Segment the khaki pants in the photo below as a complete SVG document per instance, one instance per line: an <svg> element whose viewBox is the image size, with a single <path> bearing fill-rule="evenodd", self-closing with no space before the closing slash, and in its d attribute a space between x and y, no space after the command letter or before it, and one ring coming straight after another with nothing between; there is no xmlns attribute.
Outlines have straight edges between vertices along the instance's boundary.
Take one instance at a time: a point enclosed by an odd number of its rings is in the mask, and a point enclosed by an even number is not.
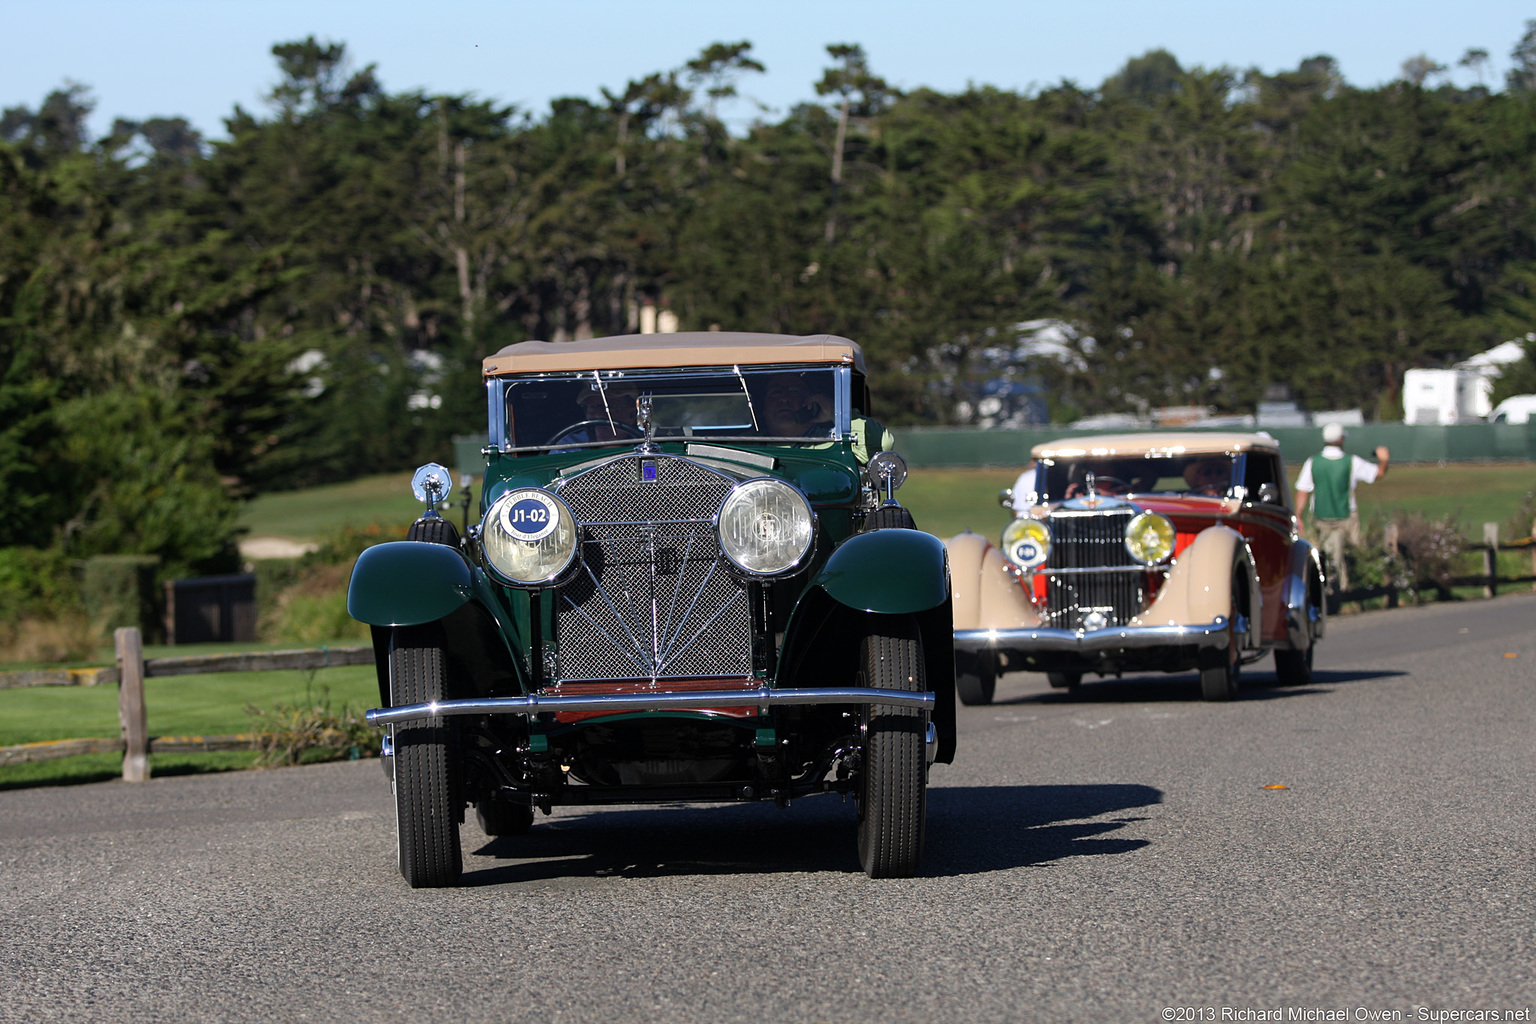
<svg viewBox="0 0 1536 1024"><path fill-rule="evenodd" d="M1336 592L1344 592L1350 588L1345 553L1348 546L1359 546L1361 540L1360 523L1357 511L1352 511L1346 519L1325 519L1313 517L1312 524L1318 547L1328 560L1328 569L1336 581Z"/></svg>

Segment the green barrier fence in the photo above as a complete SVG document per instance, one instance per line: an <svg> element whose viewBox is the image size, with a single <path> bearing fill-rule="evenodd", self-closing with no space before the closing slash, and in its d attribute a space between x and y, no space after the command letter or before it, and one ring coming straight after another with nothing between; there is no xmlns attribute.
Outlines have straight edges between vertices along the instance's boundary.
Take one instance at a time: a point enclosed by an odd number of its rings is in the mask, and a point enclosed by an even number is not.
<svg viewBox="0 0 1536 1024"><path fill-rule="evenodd" d="M1368 457L1378 444L1389 447L1393 463L1430 463L1480 461L1536 461L1536 419L1526 424L1469 424L1433 426L1392 423L1347 427L1345 450ZM1125 430L1075 430L1069 427L1010 430L982 430L951 428L904 428L895 430L898 451L915 467L1010 467L1023 465L1034 445L1063 438L1125 434ZM1296 464L1322 449L1322 427L1268 428L1265 432L1276 438L1287 461ZM1193 427L1152 433L1218 432L1233 433L1230 427L1206 432Z"/></svg>
<svg viewBox="0 0 1536 1024"><path fill-rule="evenodd" d="M1524 424L1467 424L1439 426L1392 423L1347 427L1346 450L1368 457L1378 444L1389 447L1394 464L1482 461L1536 461L1536 419ZM1075 430L1069 427L1025 429L903 428L893 430L897 441L896 448L913 467L1021 467L1034 445L1063 438L1124 434L1125 430ZM1322 449L1322 427L1268 428L1265 432L1275 437L1287 462L1298 463ZM481 450L487 442L482 434L454 438L456 470L477 480L483 475L485 463ZM1207 432L1194 427L1160 432ZM1208 432L1233 433L1231 427Z"/></svg>

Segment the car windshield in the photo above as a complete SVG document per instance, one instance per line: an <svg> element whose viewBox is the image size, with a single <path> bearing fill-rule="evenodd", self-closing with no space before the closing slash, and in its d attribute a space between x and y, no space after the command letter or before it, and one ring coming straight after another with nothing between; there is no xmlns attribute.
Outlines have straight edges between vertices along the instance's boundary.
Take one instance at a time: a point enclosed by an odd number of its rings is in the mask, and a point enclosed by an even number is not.
<svg viewBox="0 0 1536 1024"><path fill-rule="evenodd" d="M1191 455L1147 457L1120 457L1086 456L1078 458L1059 458L1043 462L1041 472L1043 477L1042 500L1060 500L1083 496L1087 493L1090 474L1096 494L1108 495L1164 493L1224 496L1230 495L1234 479L1235 460L1228 454Z"/></svg>
<svg viewBox="0 0 1536 1024"><path fill-rule="evenodd" d="M549 448L623 442L644 437L639 410L642 399L649 401L650 417L656 438L830 439L842 436L848 428L847 403L838 404L839 369L820 367L726 368L702 371L607 371L496 380L505 412L505 449Z"/></svg>

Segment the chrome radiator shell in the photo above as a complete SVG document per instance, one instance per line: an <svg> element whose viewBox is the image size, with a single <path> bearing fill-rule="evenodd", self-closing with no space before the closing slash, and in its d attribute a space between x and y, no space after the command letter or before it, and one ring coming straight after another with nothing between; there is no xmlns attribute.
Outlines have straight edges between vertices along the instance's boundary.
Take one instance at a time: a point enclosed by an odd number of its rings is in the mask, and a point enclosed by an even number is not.
<svg viewBox="0 0 1536 1024"><path fill-rule="evenodd" d="M724 473L677 456L644 453L616 458L567 478L556 489L580 524L580 564L571 578L554 590L557 655L551 682L630 679L749 678L752 674L752 621L746 584L731 573L719 547L714 518L736 481Z"/></svg>
<svg viewBox="0 0 1536 1024"><path fill-rule="evenodd" d="M1103 618L1090 628L1121 626L1143 610L1147 597L1146 567L1133 559L1125 544L1125 529L1138 510L1128 504L1110 508L1056 510L1048 519L1052 540L1049 558L1040 571L1049 576L1043 625L1072 630L1085 628L1085 620L1095 612Z"/></svg>

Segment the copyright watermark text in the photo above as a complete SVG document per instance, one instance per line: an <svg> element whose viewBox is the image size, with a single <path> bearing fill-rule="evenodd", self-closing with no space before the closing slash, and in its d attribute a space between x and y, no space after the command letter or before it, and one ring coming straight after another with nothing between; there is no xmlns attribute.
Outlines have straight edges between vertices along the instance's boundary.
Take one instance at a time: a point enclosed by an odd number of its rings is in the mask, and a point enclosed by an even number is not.
<svg viewBox="0 0 1536 1024"><path fill-rule="evenodd" d="M1344 1007L1304 1006L1269 1007L1190 1006L1164 1007L1161 1017L1163 1021L1203 1024L1210 1022L1455 1022L1516 1022L1533 1020L1531 1007L1517 1009L1468 1007L1450 1008L1415 1006L1408 1009L1364 1006Z"/></svg>

